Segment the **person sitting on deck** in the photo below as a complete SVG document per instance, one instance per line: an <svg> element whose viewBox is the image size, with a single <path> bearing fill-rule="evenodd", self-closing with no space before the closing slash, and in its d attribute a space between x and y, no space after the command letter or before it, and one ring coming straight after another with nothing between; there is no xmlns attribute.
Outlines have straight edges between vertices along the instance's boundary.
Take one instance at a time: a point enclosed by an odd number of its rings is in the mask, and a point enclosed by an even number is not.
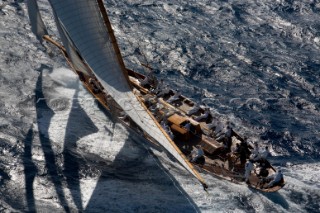
<svg viewBox="0 0 320 213"><path fill-rule="evenodd" d="M126 112L125 111L121 111L119 114L118 118L122 120L123 121L128 125L130 124L130 119Z"/></svg>
<svg viewBox="0 0 320 213"><path fill-rule="evenodd" d="M164 118L160 123L161 126L169 136L172 140L174 137L174 135L171 130L167 123L167 120Z"/></svg>
<svg viewBox="0 0 320 213"><path fill-rule="evenodd" d="M201 147L201 145L197 145L196 147L193 147L193 149L191 153L191 158L192 156L191 162L199 164L204 164L205 160L204 156L204 152Z"/></svg>
<svg viewBox="0 0 320 213"><path fill-rule="evenodd" d="M278 184L283 180L283 176L282 172L280 168L278 168L277 172L274 174L268 177L267 176L267 180L272 180L268 183L267 188L268 188L272 187Z"/></svg>
<svg viewBox="0 0 320 213"><path fill-rule="evenodd" d="M164 129L171 139L174 139L174 135L171 130L169 126L166 126L166 129Z"/></svg>
<svg viewBox="0 0 320 213"><path fill-rule="evenodd" d="M214 120L213 119L211 123L208 123L206 124L207 128L211 130L212 129L216 127L217 125L216 121Z"/></svg>
<svg viewBox="0 0 320 213"><path fill-rule="evenodd" d="M153 85L155 77L154 78L153 72L150 71L140 83L141 86L144 87Z"/></svg>
<svg viewBox="0 0 320 213"><path fill-rule="evenodd" d="M197 112L198 112L199 108L200 109L199 105L195 104L194 105L186 114L186 115L190 116Z"/></svg>
<svg viewBox="0 0 320 213"><path fill-rule="evenodd" d="M264 151L260 153L259 154L257 158L253 160L260 161L265 161L270 154L269 148L270 147L266 146Z"/></svg>
<svg viewBox="0 0 320 213"><path fill-rule="evenodd" d="M227 130L225 134L225 145L228 150L230 150L232 143L232 133L233 131L231 127L230 126L229 124L227 127Z"/></svg>
<svg viewBox="0 0 320 213"><path fill-rule="evenodd" d="M245 165L245 181L248 185L250 183L249 180L251 173L252 170L254 166L252 160L247 160L246 164Z"/></svg>
<svg viewBox="0 0 320 213"><path fill-rule="evenodd" d="M168 86L162 83L159 83L156 90L157 97L161 97L169 93L170 93L171 90L170 90Z"/></svg>
<svg viewBox="0 0 320 213"><path fill-rule="evenodd" d="M266 161L261 161L263 162L259 162L259 170L258 177L262 178L266 178L267 177L269 173L268 168L270 168L270 163L269 163Z"/></svg>
<svg viewBox="0 0 320 213"><path fill-rule="evenodd" d="M156 94L160 93L165 86L164 81L165 80L161 79L160 80L157 84L156 88L152 91L155 95Z"/></svg>
<svg viewBox="0 0 320 213"><path fill-rule="evenodd" d="M160 104L158 103L155 104L149 107L150 112L154 113L160 109Z"/></svg>
<svg viewBox="0 0 320 213"><path fill-rule="evenodd" d="M92 78L89 78L89 83L92 87L93 92L96 94L102 91L101 90L101 89L97 82Z"/></svg>
<svg viewBox="0 0 320 213"><path fill-rule="evenodd" d="M209 116L210 112L210 109L209 108L205 108L205 110L203 114L199 115L199 116L194 118L194 120L199 121L203 119L205 119Z"/></svg>
<svg viewBox="0 0 320 213"><path fill-rule="evenodd" d="M219 121L216 126L215 130L214 131L217 141L219 137L224 134L224 124L223 123Z"/></svg>
<svg viewBox="0 0 320 213"><path fill-rule="evenodd" d="M232 150L231 156L235 156L234 161L236 163L240 156L241 147L239 143L236 143L236 147Z"/></svg>
<svg viewBox="0 0 320 213"><path fill-rule="evenodd" d="M119 114L118 118L123 119L123 120L127 118L127 115L125 111L121 111Z"/></svg>
<svg viewBox="0 0 320 213"><path fill-rule="evenodd" d="M220 142L224 142L223 143L227 151L229 152L232 145L232 141L233 131L228 121L226 128L217 135L216 140Z"/></svg>
<svg viewBox="0 0 320 213"><path fill-rule="evenodd" d="M224 138L225 138L226 133L228 130L229 125L230 127L230 122L229 121L225 123L227 124L224 124L220 122L218 124L215 130L216 136L216 140L218 141L223 139Z"/></svg>
<svg viewBox="0 0 320 213"><path fill-rule="evenodd" d="M177 100L179 100L181 94L180 93L178 89L174 94L174 95L170 97L167 101L167 102L171 104L172 103Z"/></svg>
<svg viewBox="0 0 320 213"><path fill-rule="evenodd" d="M167 121L166 117L165 119L164 117L160 123L161 127L164 129L168 127Z"/></svg>
<svg viewBox="0 0 320 213"><path fill-rule="evenodd" d="M236 143L236 147L234 151L232 152L237 156L235 160L236 163L239 158L240 158L240 163L242 166L245 165L246 161L246 152L245 148L241 145L242 144Z"/></svg>
<svg viewBox="0 0 320 213"><path fill-rule="evenodd" d="M248 144L248 140L247 137L244 137L243 141L242 139L240 145L244 148L246 155L246 157L249 157L251 153L250 149L254 149L253 148L252 146Z"/></svg>
<svg viewBox="0 0 320 213"><path fill-rule="evenodd" d="M257 142L254 142L253 149L251 152L250 159L254 160L258 158L259 156L259 151L260 149Z"/></svg>
<svg viewBox="0 0 320 213"><path fill-rule="evenodd" d="M188 131L190 131L191 125L190 121L188 121L183 125L183 129L184 128Z"/></svg>

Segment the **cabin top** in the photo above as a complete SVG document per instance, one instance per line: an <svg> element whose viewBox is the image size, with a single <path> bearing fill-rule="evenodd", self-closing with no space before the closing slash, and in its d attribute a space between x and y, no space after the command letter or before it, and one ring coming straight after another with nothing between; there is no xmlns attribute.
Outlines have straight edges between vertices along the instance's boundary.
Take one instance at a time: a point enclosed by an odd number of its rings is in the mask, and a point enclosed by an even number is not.
<svg viewBox="0 0 320 213"><path fill-rule="evenodd" d="M196 122L193 120L183 116L181 116L177 114L174 114L168 118L168 121L172 123L177 125L181 125L187 122L189 122L194 126L198 126L199 124L200 123Z"/></svg>

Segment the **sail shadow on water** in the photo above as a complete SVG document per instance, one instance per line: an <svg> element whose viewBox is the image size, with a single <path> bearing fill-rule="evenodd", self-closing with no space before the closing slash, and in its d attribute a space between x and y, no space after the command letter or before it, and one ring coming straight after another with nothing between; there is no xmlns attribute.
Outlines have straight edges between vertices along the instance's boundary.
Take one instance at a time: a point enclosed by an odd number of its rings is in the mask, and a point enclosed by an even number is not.
<svg viewBox="0 0 320 213"><path fill-rule="evenodd" d="M68 187L71 192L72 197L76 206L79 211L83 210L82 204L82 200L80 186L80 169L81 164L86 165L82 158L77 156L72 150L75 150L77 146L77 141L81 138L94 133L98 132L98 128L94 124L86 113L80 105L78 101L78 95L79 89L77 89L73 98L73 101L67 124L66 129L63 152L64 162L64 168L63 173L66 179ZM78 127L81 123L80 128Z"/></svg>
<svg viewBox="0 0 320 213"><path fill-rule="evenodd" d="M47 167L49 179L53 182L58 198L61 204L66 212L70 212L69 206L68 206L65 195L63 191L62 181L59 175L58 170L56 164L55 154L50 141L49 136L49 130L50 122L54 114L53 110L49 107L43 93L42 84L42 71L49 67L42 65L39 70L40 74L37 80L35 92L35 103L36 109L37 123L39 130L39 137L41 145L44 154L46 169Z"/></svg>
<svg viewBox="0 0 320 213"><path fill-rule="evenodd" d="M101 175L86 207L84 211L93 212L102 212L106 211L113 212L171 212L175 211L182 212L201 212L196 205L171 174L169 174L158 159L147 149L148 143L145 139L134 134L129 134L123 146L112 163L104 166L100 161L99 168ZM117 143L115 140L110 143Z"/></svg>
<svg viewBox="0 0 320 213"><path fill-rule="evenodd" d="M32 150L33 134L33 130L34 129L30 128L23 142L24 142L24 150L23 159L25 179L26 193L26 198L28 210L31 212L35 211L35 200L33 188L33 183L38 171L36 166L34 162L32 160Z"/></svg>

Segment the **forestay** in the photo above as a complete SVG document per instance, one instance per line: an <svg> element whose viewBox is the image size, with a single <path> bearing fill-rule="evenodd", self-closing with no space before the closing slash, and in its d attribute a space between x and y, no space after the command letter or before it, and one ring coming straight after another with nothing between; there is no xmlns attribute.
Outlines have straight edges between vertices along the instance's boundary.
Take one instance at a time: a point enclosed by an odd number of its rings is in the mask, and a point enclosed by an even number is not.
<svg viewBox="0 0 320 213"><path fill-rule="evenodd" d="M117 45L115 41L112 37L113 35L111 28L106 20L104 7L101 8L102 0L49 0L51 4L58 21L58 25L63 26L64 36L68 36L70 40L81 56L95 74L100 82L106 90L114 99L134 122L139 126L149 135L157 141L166 149L190 172L203 183L204 182L200 175L194 169L177 147L169 138L167 134L161 130L150 114L144 108L133 93L126 74L120 53L117 54Z"/></svg>

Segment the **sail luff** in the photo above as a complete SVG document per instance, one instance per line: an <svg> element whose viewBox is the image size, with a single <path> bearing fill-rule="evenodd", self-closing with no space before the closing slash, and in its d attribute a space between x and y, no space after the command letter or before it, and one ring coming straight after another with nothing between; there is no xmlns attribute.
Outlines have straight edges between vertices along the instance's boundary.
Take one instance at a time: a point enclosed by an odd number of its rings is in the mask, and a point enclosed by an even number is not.
<svg viewBox="0 0 320 213"><path fill-rule="evenodd" d="M125 66L120 49L115 36L114 33L112 26L107 14L106 9L102 0L97 0L98 5L102 16L106 27L109 35L111 39L111 42L115 51L120 66L123 73L126 78L126 79L130 86L131 85L130 82Z"/></svg>
<svg viewBox="0 0 320 213"><path fill-rule="evenodd" d="M48 34L46 27L42 19L39 9L38 4L36 0L28 0L27 2L27 6L31 27L32 32L36 35L37 38L42 44L43 40L43 36Z"/></svg>

